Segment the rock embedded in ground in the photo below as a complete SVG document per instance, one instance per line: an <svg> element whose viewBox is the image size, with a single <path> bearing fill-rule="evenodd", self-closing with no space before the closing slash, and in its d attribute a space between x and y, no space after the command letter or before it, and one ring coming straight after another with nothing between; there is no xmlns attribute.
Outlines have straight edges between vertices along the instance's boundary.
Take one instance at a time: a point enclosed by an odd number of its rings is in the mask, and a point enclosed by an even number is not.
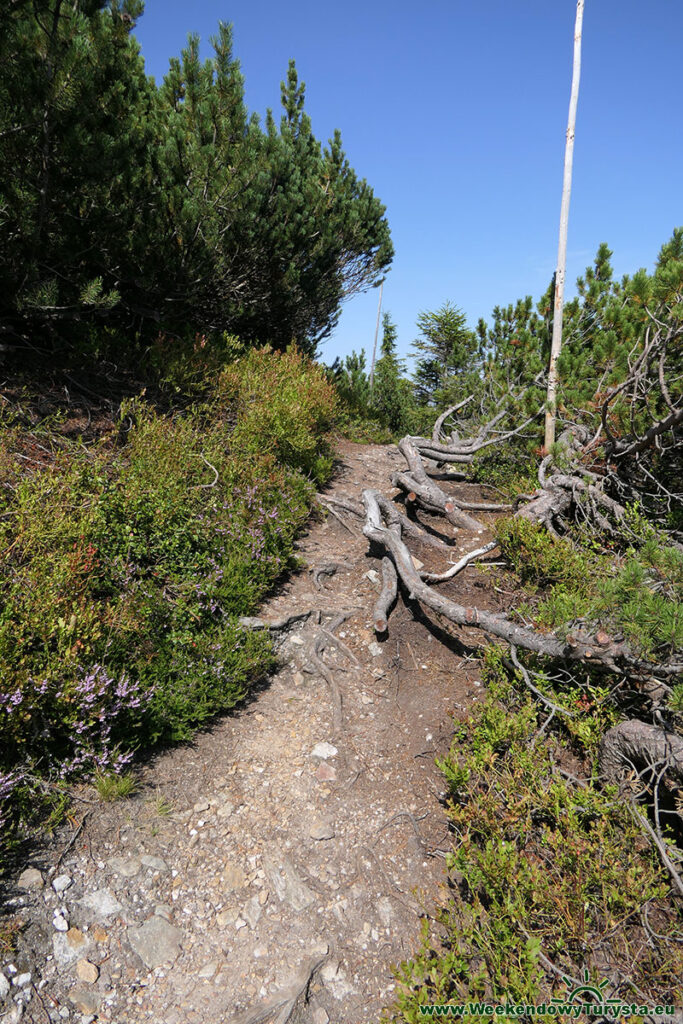
<svg viewBox="0 0 683 1024"><path fill-rule="evenodd" d="M126 857L116 856L108 859L107 863L113 872L125 878L132 878L140 871L142 863L139 857Z"/></svg>
<svg viewBox="0 0 683 1024"><path fill-rule="evenodd" d="M247 880L246 874L240 865L229 864L225 866L221 875L221 880L224 886L226 892L230 892L241 889L246 886Z"/></svg>
<svg viewBox="0 0 683 1024"><path fill-rule="evenodd" d="M11 986L4 973L0 973L0 1000L4 1000L9 993Z"/></svg>
<svg viewBox="0 0 683 1024"><path fill-rule="evenodd" d="M141 858L142 865L154 871L158 871L160 873L168 873L170 870L166 861L159 857L148 855L143 855Z"/></svg>
<svg viewBox="0 0 683 1024"><path fill-rule="evenodd" d="M315 840L320 841L332 839L335 835L335 831L333 825L326 819L321 818L312 822L309 831L309 835Z"/></svg>
<svg viewBox="0 0 683 1024"><path fill-rule="evenodd" d="M59 894L65 891L72 885L73 881L71 877L67 874L60 874L53 879L51 884L54 891Z"/></svg>
<svg viewBox="0 0 683 1024"><path fill-rule="evenodd" d="M17 886L22 889L29 891L34 891L41 890L44 886L44 881L42 873L38 869L32 868L27 868L22 872L17 881Z"/></svg>
<svg viewBox="0 0 683 1024"><path fill-rule="evenodd" d="M166 963L175 961L180 952L182 935L181 931L161 917L153 915L140 927L128 927L127 932L128 941L132 949L149 969L154 969Z"/></svg>
<svg viewBox="0 0 683 1024"><path fill-rule="evenodd" d="M198 970L197 975L200 978L209 980L215 976L218 970L219 965L217 961L211 961L203 966Z"/></svg>
<svg viewBox="0 0 683 1024"><path fill-rule="evenodd" d="M61 913L55 912L52 923L54 928L59 932L66 933L69 929L68 919Z"/></svg>
<svg viewBox="0 0 683 1024"><path fill-rule="evenodd" d="M278 859L273 855L265 854L263 858L264 869L269 881L279 900L288 904L296 911L301 911L309 907L315 900L315 895L309 887L304 883L287 857L281 855Z"/></svg>
<svg viewBox="0 0 683 1024"><path fill-rule="evenodd" d="M93 984L98 980L99 974L99 968L89 960L85 959L80 959L76 965L76 974L80 980L89 984Z"/></svg>
<svg viewBox="0 0 683 1024"><path fill-rule="evenodd" d="M324 760L335 757L338 753L338 749L328 742L324 741L325 742L318 742L311 751L311 756L323 759Z"/></svg>
<svg viewBox="0 0 683 1024"><path fill-rule="evenodd" d="M69 999L73 1004L77 1010L84 1014L92 1014L97 1013L100 1003L100 997L98 993L92 990L79 985L72 988L69 993Z"/></svg>
<svg viewBox="0 0 683 1024"><path fill-rule="evenodd" d="M262 915L262 908L257 894L251 898L245 905L242 910L242 915L253 930L255 928Z"/></svg>
<svg viewBox="0 0 683 1024"><path fill-rule="evenodd" d="M54 934L52 938L53 954L58 965L64 967L83 957L91 948L90 942L79 929L71 928L65 933Z"/></svg>
<svg viewBox="0 0 683 1024"><path fill-rule="evenodd" d="M123 905L118 901L111 890L105 888L97 889L78 900L78 904L91 912L99 920L105 920L121 913L124 909Z"/></svg>
<svg viewBox="0 0 683 1024"><path fill-rule="evenodd" d="M216 918L216 922L219 928L224 929L234 924L238 918L239 914L236 908L228 908L217 913Z"/></svg>

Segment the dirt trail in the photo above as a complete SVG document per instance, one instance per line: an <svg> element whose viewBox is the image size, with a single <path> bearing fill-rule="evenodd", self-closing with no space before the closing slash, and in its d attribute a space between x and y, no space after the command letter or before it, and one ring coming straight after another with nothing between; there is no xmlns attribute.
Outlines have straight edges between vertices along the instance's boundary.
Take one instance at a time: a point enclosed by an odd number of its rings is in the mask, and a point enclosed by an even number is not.
<svg viewBox="0 0 683 1024"><path fill-rule="evenodd" d="M298 547L306 567L291 576L259 612L269 622L311 608L315 613L289 631L280 649L281 667L240 711L217 722L190 745L163 753L144 767L136 796L114 804L76 803L74 827L29 865L41 872L24 875L14 903L29 923L13 965L24 978L1 1004L4 1020L53 1021L189 1024L295 1021L301 1024L360 1024L377 1020L394 993L392 968L418 947L419 914L441 900L447 839L441 796L444 782L433 760L449 748L453 716L480 692L477 664L458 653L457 641L446 645L399 600L385 642L377 642L371 626L372 605L379 588L378 567L359 528L354 535L332 516L311 525ZM363 486L388 491L388 476L403 461L395 447L341 444L331 493L357 501ZM312 655L316 638L328 641L322 657L342 698L342 727L335 733L334 694ZM343 611L350 615L335 631L343 647L320 631ZM485 587L476 570L445 586ZM333 575L314 581L313 570L331 561L341 564Z"/></svg>

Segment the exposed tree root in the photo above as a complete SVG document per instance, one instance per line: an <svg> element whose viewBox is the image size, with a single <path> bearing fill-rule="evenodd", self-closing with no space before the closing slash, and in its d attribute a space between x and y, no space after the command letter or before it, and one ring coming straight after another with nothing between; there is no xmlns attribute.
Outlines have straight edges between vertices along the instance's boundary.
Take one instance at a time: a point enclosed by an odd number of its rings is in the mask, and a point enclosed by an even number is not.
<svg viewBox="0 0 683 1024"><path fill-rule="evenodd" d="M599 769L602 776L609 782L617 782L626 770L639 772L665 765L671 777L683 787L683 738L676 734L638 720L627 720L611 728L604 736L600 746L599 759Z"/></svg>
<svg viewBox="0 0 683 1024"><path fill-rule="evenodd" d="M344 562L328 562L312 570L312 576L314 584L318 590L322 590L323 588L319 578L324 575L327 576L333 576L337 571L344 570L350 571L353 567L350 563Z"/></svg>
<svg viewBox="0 0 683 1024"><path fill-rule="evenodd" d="M575 635L565 640L514 623L506 616L460 605L430 588L415 569L410 552L398 533L384 525L376 490L364 490L363 497L367 513L364 534L382 549L390 554L399 577L408 592L409 596L457 625L478 628L509 643L535 653L569 661L586 661L621 675L627 667L635 670L636 664L625 645L615 642L604 634L592 636Z"/></svg>
<svg viewBox="0 0 683 1024"><path fill-rule="evenodd" d="M341 692L333 672L325 663L322 656L326 646L332 643L339 647L349 658L357 664L357 660L347 646L339 639L334 636L334 631L353 614L354 609L333 616L328 626L320 629L308 651L308 661L307 670L322 677L328 685L332 706L333 717L332 738L337 738L343 730L343 704Z"/></svg>
<svg viewBox="0 0 683 1024"><path fill-rule="evenodd" d="M315 975L327 958L327 954L310 959L304 966L292 986L281 991L271 1000L254 1010L250 1010L233 1018L230 1024L303 1024L305 1017L301 1015L308 1003L309 989Z"/></svg>

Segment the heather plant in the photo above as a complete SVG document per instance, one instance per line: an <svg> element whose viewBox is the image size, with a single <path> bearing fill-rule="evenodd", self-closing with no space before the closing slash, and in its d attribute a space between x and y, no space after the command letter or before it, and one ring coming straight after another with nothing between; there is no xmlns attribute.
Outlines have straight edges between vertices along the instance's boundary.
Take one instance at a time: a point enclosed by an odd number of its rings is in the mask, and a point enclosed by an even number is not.
<svg viewBox="0 0 683 1024"><path fill-rule="evenodd" d="M0 549L5 554L0 576L0 769L6 801L14 807L27 785L56 784L81 776L116 777L127 773L135 752L162 741L186 739L214 714L234 707L274 662L268 636L242 628L239 618L252 612L274 581L291 562L294 539L306 518L315 489L305 473L323 478L329 467L324 431L335 411L334 393L322 373L294 351L280 356L257 351L227 368L214 397L195 410L161 416L141 398L123 403L120 424L91 446L59 437L43 463L27 463L13 453L13 443L0 446ZM7 425L5 437L12 439L14 427Z"/></svg>

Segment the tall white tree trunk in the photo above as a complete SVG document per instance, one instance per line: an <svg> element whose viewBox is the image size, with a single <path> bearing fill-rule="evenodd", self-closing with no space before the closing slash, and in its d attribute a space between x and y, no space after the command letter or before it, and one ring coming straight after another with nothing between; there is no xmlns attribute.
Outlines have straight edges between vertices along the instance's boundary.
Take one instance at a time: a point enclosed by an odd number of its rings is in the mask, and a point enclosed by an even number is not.
<svg viewBox="0 0 683 1024"><path fill-rule="evenodd" d="M546 450L555 442L557 380L557 363L562 345L562 328L569 210L572 179L573 151L581 65L581 49L584 0L577 0L574 40L573 71L566 141L557 266L555 288L553 328L547 390L547 405L545 421L545 446Z"/></svg>
<svg viewBox="0 0 683 1024"><path fill-rule="evenodd" d="M376 353L379 330L382 301L384 279L381 280L380 287L377 314L376 326L369 381L370 389L372 391L374 384L374 374L376 358Z"/></svg>

